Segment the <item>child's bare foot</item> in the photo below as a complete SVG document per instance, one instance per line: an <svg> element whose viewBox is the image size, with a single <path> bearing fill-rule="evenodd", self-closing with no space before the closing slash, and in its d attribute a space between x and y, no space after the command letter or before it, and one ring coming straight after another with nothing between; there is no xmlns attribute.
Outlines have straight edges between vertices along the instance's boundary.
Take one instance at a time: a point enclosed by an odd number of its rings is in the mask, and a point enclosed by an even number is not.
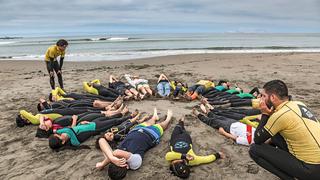
<svg viewBox="0 0 320 180"><path fill-rule="evenodd" d="M167 114L167 119L171 119L173 114L172 110L168 109Z"/></svg>
<svg viewBox="0 0 320 180"><path fill-rule="evenodd" d="M185 120L185 116L183 115L179 120L180 122L184 122Z"/></svg>
<svg viewBox="0 0 320 180"><path fill-rule="evenodd" d="M135 111L131 113L132 118L133 117L135 117L139 114L139 110L137 109L135 109Z"/></svg>
<svg viewBox="0 0 320 180"><path fill-rule="evenodd" d="M121 114L123 114L124 115L128 113L129 111L128 107L126 106L122 109Z"/></svg>
<svg viewBox="0 0 320 180"><path fill-rule="evenodd" d="M192 110L192 114L196 116L196 117L200 114L199 111L194 108Z"/></svg>
<svg viewBox="0 0 320 180"><path fill-rule="evenodd" d="M220 156L221 159L225 159L226 157L226 155L222 152L218 152Z"/></svg>
<svg viewBox="0 0 320 180"><path fill-rule="evenodd" d="M154 108L153 119L154 117L156 121L159 120L158 113L156 108Z"/></svg>
<svg viewBox="0 0 320 180"><path fill-rule="evenodd" d="M205 106L206 105L201 104L200 106L200 110L201 109L203 113L207 114L207 110Z"/></svg>
<svg viewBox="0 0 320 180"><path fill-rule="evenodd" d="M202 104L209 104L208 100L206 99L208 98L202 97L200 100Z"/></svg>

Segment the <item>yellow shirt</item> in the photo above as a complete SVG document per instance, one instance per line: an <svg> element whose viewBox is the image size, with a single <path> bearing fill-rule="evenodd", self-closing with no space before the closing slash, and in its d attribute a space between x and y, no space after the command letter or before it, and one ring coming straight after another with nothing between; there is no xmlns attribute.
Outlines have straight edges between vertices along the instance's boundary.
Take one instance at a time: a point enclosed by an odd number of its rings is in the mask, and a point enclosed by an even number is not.
<svg viewBox="0 0 320 180"><path fill-rule="evenodd" d="M202 85L206 87L204 88L207 89L211 87L215 87L215 84L211 81L205 80L201 80L197 82L198 85Z"/></svg>
<svg viewBox="0 0 320 180"><path fill-rule="evenodd" d="M55 61L58 56L64 57L65 55L65 51L61 51L58 47L57 45L53 45L49 47L46 52L45 57L45 61L50 61L50 58L53 58Z"/></svg>
<svg viewBox="0 0 320 180"><path fill-rule="evenodd" d="M279 133L283 137L286 142L288 146L289 152L293 155L298 159L307 163L314 164L320 164L320 123L307 107L302 102L294 101L287 101L278 106L274 114L271 115L266 124L263 128L267 131L273 136Z"/></svg>

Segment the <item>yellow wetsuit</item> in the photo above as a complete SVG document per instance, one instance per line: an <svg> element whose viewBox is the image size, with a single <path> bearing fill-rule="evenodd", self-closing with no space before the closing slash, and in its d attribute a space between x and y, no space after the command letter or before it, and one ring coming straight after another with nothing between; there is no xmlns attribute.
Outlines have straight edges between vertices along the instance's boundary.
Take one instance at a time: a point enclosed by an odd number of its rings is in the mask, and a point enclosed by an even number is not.
<svg viewBox="0 0 320 180"><path fill-rule="evenodd" d="M288 145L289 152L298 159L304 162L312 164L320 164L320 123L311 111L307 107L306 105L301 102L297 101L286 101L281 104L276 108L275 113L272 114L267 121L264 128L272 137L278 133L282 136Z"/></svg>
<svg viewBox="0 0 320 180"><path fill-rule="evenodd" d="M45 57L45 61L50 61L50 59L52 59L56 60L56 59L59 55L62 58L64 58L65 54L65 51L61 51L58 47L57 45L53 45L49 47L46 52Z"/></svg>
<svg viewBox="0 0 320 180"><path fill-rule="evenodd" d="M65 98L64 95L66 95L66 92L62 89L60 87L56 87L55 89L51 91L52 96L55 97L56 101L68 99L66 100L75 100L72 98Z"/></svg>
<svg viewBox="0 0 320 180"><path fill-rule="evenodd" d="M257 115L247 116L240 120L239 121L243 123L253 127L256 128L257 128L257 127L259 124L259 122L253 121L251 121L261 117L261 113L260 115Z"/></svg>
<svg viewBox="0 0 320 180"><path fill-rule="evenodd" d="M170 84L171 87L174 91L176 89L176 85L175 81L171 81ZM187 90L187 88L183 86L181 87L183 88L181 88L183 92L186 92Z"/></svg>
<svg viewBox="0 0 320 180"><path fill-rule="evenodd" d="M195 154L192 148L192 141L190 136L186 131L184 128L184 124L183 122L179 122L179 124L175 126L175 127L172 133L170 141L170 152L168 152L165 156L166 160L169 161L184 159L186 159L187 155L193 156L193 160L187 161L187 165L193 166L201 164L208 163L212 162L216 160L218 155L214 154L205 156L199 156Z"/></svg>
<svg viewBox="0 0 320 180"><path fill-rule="evenodd" d="M99 95L99 94L98 90L91 85L90 86L88 82L83 82L83 87L85 91L92 94ZM99 84L99 85L101 84L99 79L96 79L90 82L92 84Z"/></svg>
<svg viewBox="0 0 320 180"><path fill-rule="evenodd" d="M212 81L206 80L201 80L199 81L195 84L202 85L204 86L206 90L212 87L215 87L215 85Z"/></svg>
<svg viewBox="0 0 320 180"><path fill-rule="evenodd" d="M212 154L212 155L203 156L199 156L195 154L192 148L192 144L190 144L191 148L187 153L187 154L192 156L193 158L193 160L189 161L187 161L187 165L193 166L208 163L210 163L216 160L216 156ZM171 145L170 147L171 151L167 153L165 157L167 161L171 161L176 160L183 159L183 154L178 152L173 151L173 147Z"/></svg>
<svg viewBox="0 0 320 180"><path fill-rule="evenodd" d="M20 114L23 118L28 120L32 124L36 125L40 124L40 117L43 116L49 118L49 119L54 120L62 116L62 115L56 113L44 114L38 114L34 115L31 113L24 110L22 110L21 109Z"/></svg>

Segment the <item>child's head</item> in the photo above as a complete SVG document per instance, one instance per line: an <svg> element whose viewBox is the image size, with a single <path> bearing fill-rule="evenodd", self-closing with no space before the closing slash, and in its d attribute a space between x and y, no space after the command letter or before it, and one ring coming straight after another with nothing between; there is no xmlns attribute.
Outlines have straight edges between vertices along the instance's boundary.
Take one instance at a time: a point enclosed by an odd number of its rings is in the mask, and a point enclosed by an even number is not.
<svg viewBox="0 0 320 180"><path fill-rule="evenodd" d="M187 166L184 160L178 160L180 161L173 162L171 163L170 168L171 171L174 175L184 179L189 177L190 173L190 169L189 166Z"/></svg>
<svg viewBox="0 0 320 180"><path fill-rule="evenodd" d="M128 169L125 167L119 167L112 163L109 165L108 172L108 177L109 175L110 179L115 180L119 180L125 178Z"/></svg>

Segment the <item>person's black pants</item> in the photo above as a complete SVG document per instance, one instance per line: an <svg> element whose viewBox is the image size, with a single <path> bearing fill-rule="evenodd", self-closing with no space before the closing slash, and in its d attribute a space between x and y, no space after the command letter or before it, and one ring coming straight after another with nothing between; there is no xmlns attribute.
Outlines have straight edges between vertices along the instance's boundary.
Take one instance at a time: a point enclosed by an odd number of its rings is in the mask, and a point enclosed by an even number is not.
<svg viewBox="0 0 320 180"><path fill-rule="evenodd" d="M115 97L106 97L98 95L90 94L86 94L72 93L69 93L63 97L68 97L72 98L76 100L93 100L91 101L97 100L112 101L113 101L117 98Z"/></svg>
<svg viewBox="0 0 320 180"><path fill-rule="evenodd" d="M92 121L96 123L96 132L103 132L113 127L114 126L116 126L127 120L131 118L131 116L127 116L120 118L106 119L108 120L104 119L98 118Z"/></svg>
<svg viewBox="0 0 320 180"><path fill-rule="evenodd" d="M93 87L98 90L99 94L100 95L106 97L112 97L116 98L120 95L116 92L117 91L110 88L107 88L101 85L97 84L93 84Z"/></svg>
<svg viewBox="0 0 320 180"><path fill-rule="evenodd" d="M52 89L55 89L54 72L54 70L57 75L59 84L62 89L63 89L63 83L62 74L59 63L55 60L56 61L46 61L46 64L50 79L50 84Z"/></svg>
<svg viewBox="0 0 320 180"><path fill-rule="evenodd" d="M174 146L177 141L177 139L181 140L182 139L189 144L192 144L192 140L190 136L187 131L186 131L184 127L184 123L182 121L178 121L180 122L175 126L173 131L171 135L170 144L170 146Z"/></svg>
<svg viewBox="0 0 320 180"><path fill-rule="evenodd" d="M215 116L210 117L210 118L205 116L201 114L199 114L198 117L201 121L210 126L216 129L219 129L221 127L227 132L229 133L230 131L230 127L232 123L239 122L236 120L220 116L215 115Z"/></svg>
<svg viewBox="0 0 320 180"><path fill-rule="evenodd" d="M320 164L315 165L313 164L306 163L298 159L290 153L285 150L266 144L262 144L260 145L256 144L252 144L250 147L249 154L252 159L259 165L270 172L282 179L293 179L295 178L309 180L320 180Z"/></svg>

